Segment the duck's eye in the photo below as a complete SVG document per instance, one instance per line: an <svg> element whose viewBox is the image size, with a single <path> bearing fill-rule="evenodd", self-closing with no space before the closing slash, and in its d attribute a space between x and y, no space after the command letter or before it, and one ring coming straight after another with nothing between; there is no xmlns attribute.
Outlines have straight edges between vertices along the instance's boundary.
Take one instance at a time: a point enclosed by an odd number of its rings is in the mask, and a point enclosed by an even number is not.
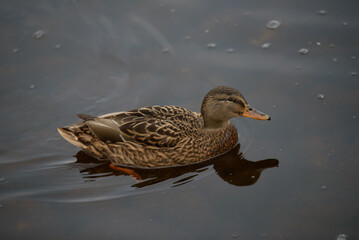
<svg viewBox="0 0 359 240"><path fill-rule="evenodd" d="M234 102L234 99L231 97L226 100L229 101Z"/></svg>

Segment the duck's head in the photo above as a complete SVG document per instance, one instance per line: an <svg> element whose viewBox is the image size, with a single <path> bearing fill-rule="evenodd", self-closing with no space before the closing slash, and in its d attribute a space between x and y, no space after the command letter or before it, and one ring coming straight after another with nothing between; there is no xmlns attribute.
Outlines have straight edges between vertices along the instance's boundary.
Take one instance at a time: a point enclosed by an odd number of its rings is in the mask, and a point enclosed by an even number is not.
<svg viewBox="0 0 359 240"><path fill-rule="evenodd" d="M237 90L233 88L225 86L220 86L214 88L207 93L202 103L201 112L204 120L204 124L205 128L221 128L227 126L229 123L229 119L236 117L243 116L259 120L270 120L270 116L259 111L251 107L247 102L241 93Z"/></svg>

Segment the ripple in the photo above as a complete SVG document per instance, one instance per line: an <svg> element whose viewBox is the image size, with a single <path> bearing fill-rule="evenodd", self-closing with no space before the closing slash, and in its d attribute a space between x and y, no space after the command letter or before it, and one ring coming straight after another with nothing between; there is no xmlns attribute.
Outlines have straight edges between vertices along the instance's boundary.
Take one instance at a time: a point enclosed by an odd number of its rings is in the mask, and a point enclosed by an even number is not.
<svg viewBox="0 0 359 240"><path fill-rule="evenodd" d="M238 131L239 141L241 145L241 151L245 154L247 153L254 143L254 132L253 132L255 128L253 126L253 122L249 119L244 118L238 119L240 118L235 118L231 120L234 124L236 127Z"/></svg>
<svg viewBox="0 0 359 240"><path fill-rule="evenodd" d="M64 154L69 151L70 147L56 148L57 154L51 153L44 153L25 157L16 163L16 171L14 171L14 162L2 165L2 170L7 174L2 174L0 184L6 184L7 189L0 197L0 201L5 204L7 200L11 200L24 197L46 202L69 203L95 202L127 197L168 190L198 181L207 177L217 175L216 177L230 184L237 186L248 186L256 183L264 169L271 168L278 165L278 159L268 159L257 161L250 161L245 158L245 153L254 145L254 138L253 127L250 119L241 119L240 125L235 120L233 124L238 125L240 144L228 152L208 160L195 164L178 167L151 169L134 168L133 170L141 177L137 180L123 172L115 171L109 166L109 162L95 159L80 151L73 157L63 157L72 155L70 153ZM62 150L64 153L59 154Z"/></svg>

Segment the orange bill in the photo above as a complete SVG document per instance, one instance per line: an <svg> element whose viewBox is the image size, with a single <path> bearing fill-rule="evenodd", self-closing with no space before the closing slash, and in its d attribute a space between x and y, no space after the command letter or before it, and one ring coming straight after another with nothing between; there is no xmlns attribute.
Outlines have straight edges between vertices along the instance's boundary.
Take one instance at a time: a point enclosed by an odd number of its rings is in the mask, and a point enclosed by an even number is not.
<svg viewBox="0 0 359 240"><path fill-rule="evenodd" d="M271 118L270 116L253 108L248 105L245 111L242 115L243 116L251 118L258 120L270 120Z"/></svg>

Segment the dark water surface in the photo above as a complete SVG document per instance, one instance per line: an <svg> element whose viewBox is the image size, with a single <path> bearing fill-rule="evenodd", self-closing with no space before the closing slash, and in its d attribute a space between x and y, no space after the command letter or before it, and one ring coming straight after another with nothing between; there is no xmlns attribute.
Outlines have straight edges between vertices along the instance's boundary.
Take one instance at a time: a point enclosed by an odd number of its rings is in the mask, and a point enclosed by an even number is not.
<svg viewBox="0 0 359 240"><path fill-rule="evenodd" d="M336 239L340 233L347 239L359 239L359 149L359 1L329 1L272 0L264 1L84 1L28 1L2 0L0 10L0 124L0 239ZM77 122L75 113L85 113L95 115L136 108L140 106L174 104L198 111L204 94L213 87L225 84L239 89L251 105L272 115L272 122L261 122L249 119L232 120L239 131L241 148L198 166L154 172L140 172L144 180L135 180L129 176L114 172L105 164L87 156L61 138L55 128ZM282 25L272 31L265 25L271 20L278 20ZM297 53L302 48L310 50L307 54ZM262 48L264 43L271 43L271 48Z"/></svg>

